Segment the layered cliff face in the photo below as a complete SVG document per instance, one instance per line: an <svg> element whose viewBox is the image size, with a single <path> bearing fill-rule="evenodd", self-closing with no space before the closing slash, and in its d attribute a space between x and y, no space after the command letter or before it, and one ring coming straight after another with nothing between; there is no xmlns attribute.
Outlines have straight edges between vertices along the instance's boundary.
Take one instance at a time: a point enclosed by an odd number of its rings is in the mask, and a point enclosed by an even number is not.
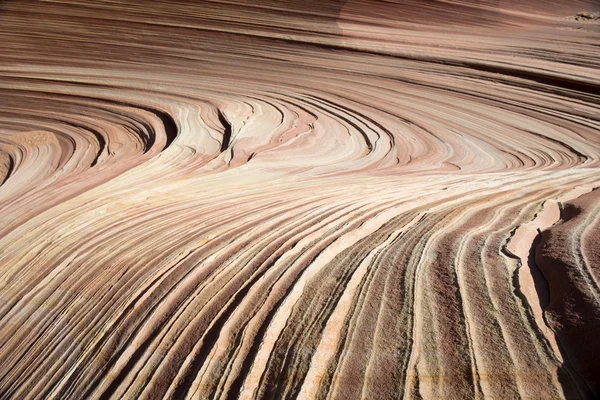
<svg viewBox="0 0 600 400"><path fill-rule="evenodd" d="M375 399L591 398L599 396L600 322L600 50L599 8L594 1L279 1L8 1L0 5L0 398L292 398Z"/></svg>

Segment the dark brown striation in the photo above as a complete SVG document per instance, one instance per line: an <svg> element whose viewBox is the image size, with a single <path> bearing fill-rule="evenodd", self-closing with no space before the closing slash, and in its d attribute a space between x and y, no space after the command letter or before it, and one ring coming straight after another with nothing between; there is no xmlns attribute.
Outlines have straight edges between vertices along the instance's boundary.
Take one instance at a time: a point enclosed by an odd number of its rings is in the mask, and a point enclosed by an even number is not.
<svg viewBox="0 0 600 400"><path fill-rule="evenodd" d="M500 399L599 398L600 276L600 32L595 1L411 0L294 1L290 0L133 1L40 1L0 1L0 399L58 398L141 399L173 398Z"/></svg>

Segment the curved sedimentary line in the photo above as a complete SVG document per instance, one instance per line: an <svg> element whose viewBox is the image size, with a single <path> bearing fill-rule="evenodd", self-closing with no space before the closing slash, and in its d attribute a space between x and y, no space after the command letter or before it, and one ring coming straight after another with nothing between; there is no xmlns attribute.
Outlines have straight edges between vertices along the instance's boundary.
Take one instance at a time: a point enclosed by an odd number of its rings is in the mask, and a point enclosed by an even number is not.
<svg viewBox="0 0 600 400"><path fill-rule="evenodd" d="M302 396L309 397L315 397L320 383L320 377L324 375L324 370L328 361L333 355L339 339L339 333L336 333L348 313L352 303L351 301L355 294L358 285L365 275L373 259L386 247L402 234L405 230L409 229L422 218L422 215L418 215L405 226L393 232L385 241L374 248L361 262L359 266L351 278L345 290L325 328L322 334L322 339L315 352L315 356L311 361L311 365L300 392Z"/></svg>
<svg viewBox="0 0 600 400"><path fill-rule="evenodd" d="M167 0L159 3L59 1L33 3L14 0L2 4L0 92L0 398L125 398L590 398L599 395L594 348L599 318L597 251L592 242L598 230L599 158L598 33L594 2L487 2L457 1L318 2L218 0L194 4Z"/></svg>

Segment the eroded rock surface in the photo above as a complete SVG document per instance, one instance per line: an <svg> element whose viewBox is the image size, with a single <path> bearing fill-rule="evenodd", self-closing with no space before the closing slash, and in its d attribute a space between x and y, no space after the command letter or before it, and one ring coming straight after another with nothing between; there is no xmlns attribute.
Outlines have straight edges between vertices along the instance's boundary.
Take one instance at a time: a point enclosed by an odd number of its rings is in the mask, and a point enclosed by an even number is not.
<svg viewBox="0 0 600 400"><path fill-rule="evenodd" d="M369 0L333 1L43 1L7 0L0 5L0 398L118 398L133 399L188 398L541 399L598 397L599 322L600 34L586 16L600 11L595 1L373 1Z"/></svg>

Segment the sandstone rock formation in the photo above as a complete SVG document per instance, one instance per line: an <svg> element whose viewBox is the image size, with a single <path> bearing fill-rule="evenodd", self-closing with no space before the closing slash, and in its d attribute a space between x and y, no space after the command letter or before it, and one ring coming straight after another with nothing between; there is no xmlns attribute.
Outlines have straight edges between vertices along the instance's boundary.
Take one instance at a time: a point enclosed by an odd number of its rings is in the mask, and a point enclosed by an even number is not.
<svg viewBox="0 0 600 400"><path fill-rule="evenodd" d="M0 399L318 398L345 399L540 399L600 397L600 33L596 1L420 0L349 0L62 1L7 0L0 5Z"/></svg>

